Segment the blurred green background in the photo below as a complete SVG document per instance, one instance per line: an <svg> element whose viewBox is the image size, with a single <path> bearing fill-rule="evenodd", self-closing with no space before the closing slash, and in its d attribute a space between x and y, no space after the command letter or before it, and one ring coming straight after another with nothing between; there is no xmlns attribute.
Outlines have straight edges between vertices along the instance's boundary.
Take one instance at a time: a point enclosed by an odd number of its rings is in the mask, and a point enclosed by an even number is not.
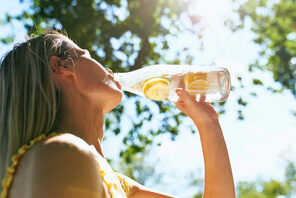
<svg viewBox="0 0 296 198"><path fill-rule="evenodd" d="M81 47L89 50L92 56L103 65L108 66L115 72L123 72L130 71L154 64L178 64L217 65L228 68L231 74L232 82L231 94L226 102L213 104L219 115L230 155L238 198L296 198L296 33L296 0L136 0L13 0L9 1L1 0L0 15L0 53L2 57L17 42L25 41L27 35L43 32L46 27L62 30ZM172 103L152 101L126 92L122 103L106 116L106 136L104 142L104 151L114 169L118 170L143 184L162 191L184 197L202 197L203 183L203 165L201 149L196 128L190 120L176 109Z"/></svg>

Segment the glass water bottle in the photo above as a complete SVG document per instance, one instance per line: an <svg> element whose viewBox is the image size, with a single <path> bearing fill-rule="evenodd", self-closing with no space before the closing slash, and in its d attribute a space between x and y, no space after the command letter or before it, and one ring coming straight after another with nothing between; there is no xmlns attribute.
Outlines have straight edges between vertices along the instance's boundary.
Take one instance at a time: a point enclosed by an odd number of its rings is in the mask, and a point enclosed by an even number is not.
<svg viewBox="0 0 296 198"><path fill-rule="evenodd" d="M114 77L121 85L123 91L127 91L153 100L164 101L178 101L178 95L174 92L178 88L183 88L192 96L197 100L199 100L201 96L204 96L206 102L222 102L226 100L229 94L231 85L229 72L226 68L213 66L180 65L152 65L134 71L123 73L115 73Z"/></svg>

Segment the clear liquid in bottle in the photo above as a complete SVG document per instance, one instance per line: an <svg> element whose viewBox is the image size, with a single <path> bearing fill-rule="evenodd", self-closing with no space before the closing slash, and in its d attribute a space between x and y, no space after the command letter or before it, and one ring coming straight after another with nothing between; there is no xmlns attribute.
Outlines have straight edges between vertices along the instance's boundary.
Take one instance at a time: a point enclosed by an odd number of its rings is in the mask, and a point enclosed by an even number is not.
<svg viewBox="0 0 296 198"><path fill-rule="evenodd" d="M119 81L122 87L122 90L130 92L153 100L164 101L178 101L178 95L174 92L178 88L183 88L192 96L199 100L201 96L204 96L206 102L222 102L226 100L229 94L230 88L230 76L228 70L222 67L182 65L152 65L135 71L124 73L115 73L114 76L115 80Z"/></svg>

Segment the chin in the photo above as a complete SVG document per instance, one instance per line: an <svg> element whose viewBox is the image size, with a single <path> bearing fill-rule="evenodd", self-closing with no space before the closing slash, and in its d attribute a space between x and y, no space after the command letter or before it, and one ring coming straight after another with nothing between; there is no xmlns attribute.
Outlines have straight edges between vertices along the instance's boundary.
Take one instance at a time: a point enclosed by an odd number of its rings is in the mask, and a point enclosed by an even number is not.
<svg viewBox="0 0 296 198"><path fill-rule="evenodd" d="M116 106L114 108L120 104L122 100L123 96L122 93L120 97L119 96L116 104Z"/></svg>
<svg viewBox="0 0 296 198"><path fill-rule="evenodd" d="M116 92L119 94L116 96L116 99L118 103L116 106L121 103L123 97L123 93L120 91Z"/></svg>
<svg viewBox="0 0 296 198"><path fill-rule="evenodd" d="M111 101L110 102L110 103L109 107L105 109L104 114L105 114L111 111L118 106L121 102L123 97L123 93L119 91L115 96L114 94L114 99L113 97ZM112 101L112 104L111 102Z"/></svg>

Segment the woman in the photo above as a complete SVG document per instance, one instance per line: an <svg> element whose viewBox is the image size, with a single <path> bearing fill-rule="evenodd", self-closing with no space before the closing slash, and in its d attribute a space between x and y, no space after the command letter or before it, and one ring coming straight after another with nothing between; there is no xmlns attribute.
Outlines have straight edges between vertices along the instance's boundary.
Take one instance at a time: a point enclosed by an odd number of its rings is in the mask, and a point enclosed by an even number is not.
<svg viewBox="0 0 296 198"><path fill-rule="evenodd" d="M1 61L0 76L1 101L0 118L1 158L0 171L2 180L1 197L17 198L21 197L28 198L46 197L65 198L135 197L153 197L164 198L172 196L153 191L122 175L113 172L104 157L101 145L104 133L104 115L113 109L121 102L122 96L119 83L115 81L111 70L105 68L90 56L89 52L79 47L67 37L55 31L49 31L14 47ZM227 150L216 112L208 103L196 101L180 88L177 92L179 99L174 105L192 119L199 130L205 162L205 179L204 198L228 198L235 197L233 179Z"/></svg>

